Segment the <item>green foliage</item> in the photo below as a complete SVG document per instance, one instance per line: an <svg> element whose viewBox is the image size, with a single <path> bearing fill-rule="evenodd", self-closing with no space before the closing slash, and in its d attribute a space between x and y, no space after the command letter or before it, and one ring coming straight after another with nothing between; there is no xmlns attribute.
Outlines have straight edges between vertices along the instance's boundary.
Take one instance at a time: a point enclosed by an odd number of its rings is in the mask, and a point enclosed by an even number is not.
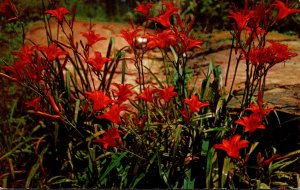
<svg viewBox="0 0 300 190"><path fill-rule="evenodd" d="M87 20L91 19L94 21L107 21L108 19L108 17L100 1L94 2L82 0L72 0L70 1L66 1L62 3L62 6L67 7L68 7L70 11L73 5L76 5L76 15L78 19Z"/></svg>
<svg viewBox="0 0 300 190"><path fill-rule="evenodd" d="M197 1L197 7L195 7L195 14L198 19L198 24L202 27L202 31L209 32L213 31L215 29L223 30L229 28L229 21L227 16L228 14L228 10L230 10L231 6L229 1L223 0L222 1L216 0L207 0L203 1Z"/></svg>
<svg viewBox="0 0 300 190"><path fill-rule="evenodd" d="M13 57L11 53L13 51L20 48L22 46L23 38L23 33L22 24L20 23L8 23L1 26L0 37L0 42L1 46L0 49L2 50L0 60L0 65L4 65L4 62L11 62L13 61Z"/></svg>

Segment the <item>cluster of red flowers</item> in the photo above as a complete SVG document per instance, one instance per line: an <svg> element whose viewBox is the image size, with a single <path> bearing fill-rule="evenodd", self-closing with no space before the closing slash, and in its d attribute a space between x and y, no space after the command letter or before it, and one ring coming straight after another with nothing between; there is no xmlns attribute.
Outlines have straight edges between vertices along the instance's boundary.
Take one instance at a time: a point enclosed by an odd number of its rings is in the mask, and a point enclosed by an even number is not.
<svg viewBox="0 0 300 190"><path fill-rule="evenodd" d="M52 42L49 46L45 47L40 47L36 45L29 47L25 44L18 52L14 53L16 55L14 60L14 64L10 66L4 66L0 68L4 68L3 69L12 73L14 78L8 78L13 81L18 82L31 80L39 83L43 76L43 71L48 68L49 68L50 64L58 58L63 55L68 55L68 53L60 47L53 43ZM5 0L4 2L0 2L0 16L4 15L5 16L10 18L15 14L16 10L15 5L9 0ZM57 22L62 22L65 14L69 14L69 12L66 8L60 7L53 10L48 10L44 13L49 14L54 17L59 21Z"/></svg>
<svg viewBox="0 0 300 190"><path fill-rule="evenodd" d="M83 37L84 35L85 39L86 37L87 43L89 46L93 46L96 42L103 40L106 40L106 38L100 36L100 34L95 34L95 31L93 30L89 30L85 32L80 33L82 34Z"/></svg>
<svg viewBox="0 0 300 190"><path fill-rule="evenodd" d="M122 30L121 33L122 36L128 43L133 48L139 45L138 38L146 39L141 43L144 43L147 50L158 48L165 50L171 46L175 48L178 52L183 54L190 50L194 48L201 48L200 45L204 42L201 40L197 40L190 36L191 27L185 27L182 21L178 12L180 8L174 6L174 4L163 0L161 10L159 15L155 17L150 17L151 9L155 4L151 2L144 4L146 3L142 3L134 10L144 15L147 21L153 21L163 27L163 30L159 31L156 33L147 33L143 36L139 36L140 29L128 30ZM176 19L176 24L171 24L172 19Z"/></svg>
<svg viewBox="0 0 300 190"><path fill-rule="evenodd" d="M59 48L53 43L51 44L47 47L42 47L39 49L43 51L42 52L46 55L46 59L50 62L54 61L54 60L63 55L68 55L68 51L67 53L66 51Z"/></svg>
<svg viewBox="0 0 300 190"><path fill-rule="evenodd" d="M95 90L91 92L85 92L85 94L90 101L92 101L93 105L93 112L98 113L99 111L104 113L96 116L96 118L101 119L105 119L115 124L122 124L121 115L121 111L126 111L127 107L123 104L125 101L129 100L132 95L133 95L132 86L131 84L118 84L114 83L113 85L117 88L112 90L112 92L114 99L106 95L103 91L99 90ZM109 147L115 147L117 144L115 140L116 139L120 138L119 132L121 132L116 128L118 127L111 127L105 134L101 139L97 139L93 141L102 143L105 149Z"/></svg>
<svg viewBox="0 0 300 190"><path fill-rule="evenodd" d="M101 90L96 90L92 92L85 92L88 98L93 104L93 112L103 111L103 110L107 109L110 104L109 111L104 112L104 114L96 116L96 118L101 119L105 119L110 121L116 124L121 124L122 122L120 114L121 112L126 110L126 106L122 105L123 103L131 98L133 94L132 85L128 84L118 84L114 83L113 85L118 89L112 89L113 99L108 96ZM153 103L157 99L162 100L165 104L171 101L178 94L174 90L174 86L171 86L163 89L151 88L147 87L136 97L147 102ZM190 108L190 113L199 112L200 108L209 105L207 102L203 103L199 101L197 95L192 95L191 99L185 99L184 101ZM114 145L108 145L112 147Z"/></svg>
<svg viewBox="0 0 300 190"><path fill-rule="evenodd" d="M101 119L105 119L110 121L116 124L122 124L120 113L128 108L126 106L122 105L125 101L129 100L133 94L132 89L132 85L128 84L118 84L114 83L113 85L118 88L112 90L113 95L114 99L112 99L108 96L101 90L96 90L92 92L85 92L89 100L93 102L93 112L97 112L106 109L110 105L109 111L104 112L104 114L96 116L96 118ZM162 101L166 104L170 102L176 95L177 97L177 92L174 92L174 85L166 88L161 89L148 87L144 89L142 93L141 93L136 97L147 102L152 103L158 100ZM197 112L199 112L201 107L209 106L209 102L200 102L197 95L192 95L190 100L187 98L183 100L189 107L189 113L191 114ZM116 145L107 143L106 146L114 147ZM108 136L105 136L101 139L108 138ZM98 142L102 142L103 141L95 140ZM186 116L183 114L184 118Z"/></svg>
<svg viewBox="0 0 300 190"><path fill-rule="evenodd" d="M249 116L245 116L240 120L235 121L235 123L241 125L245 127L245 132L253 133L257 129L265 129L265 127L262 123L263 120L265 116L269 114L273 109L270 108L265 110L260 106L255 104L251 104L250 108L245 109L248 110L252 111L252 112Z"/></svg>
<svg viewBox="0 0 300 190"><path fill-rule="evenodd" d="M132 88L132 84L119 84L115 83L112 85L117 88L111 90L113 95L113 99L108 96L101 90L96 90L92 92L85 92L89 100L93 102L93 112L103 111L109 107L109 111L107 111L100 115L96 116L96 118L101 119L105 119L110 121L116 124L122 124L121 116L120 113L128 108L123 104L126 100L130 100L133 94ZM154 94L158 95L165 103L169 102L173 97L178 94L172 90L174 90L174 86L163 89L157 89L145 88L143 92L137 96L139 98L147 102L153 102L153 98ZM115 142L110 140L107 144L104 144L104 148L107 148L108 146L113 147L117 145L114 143L108 143L110 142ZM110 135L106 135L100 140L95 140L98 142L105 142L102 140L109 138Z"/></svg>
<svg viewBox="0 0 300 190"><path fill-rule="evenodd" d="M14 60L14 64L7 66L2 66L0 67L10 73L12 77L6 77L14 82L29 84L33 88L39 87L47 97L48 101L43 101L51 107L55 115L48 113L44 112L43 106L41 104L41 97L35 98L25 103L25 106L34 110L34 114L39 115L45 118L57 120L62 120L60 113L63 109L57 105L53 97L49 94L49 90L47 85L45 85L45 81L49 80L47 72L55 67L56 64L54 64L55 60L64 55L66 60L68 52L58 47L53 43L48 46L39 46L35 45L31 47L25 44L23 46L19 51L12 53L15 55ZM52 79L55 80L55 78Z"/></svg>
<svg viewBox="0 0 300 190"><path fill-rule="evenodd" d="M262 103L262 99L260 95L258 98L257 104L251 104L249 108L245 109L248 110L252 112L249 116L246 116L242 117L242 119L235 121L235 123L241 125L245 128L244 132L254 133L257 129L265 129L265 125L264 127L263 122L264 117L268 115L268 114L275 109L272 108L264 109ZM222 144L218 144L214 145L214 148L220 149L226 151L226 152L230 157L234 158L238 158L240 149L248 147L249 142L246 140L241 140L240 142L241 135L237 134L229 139L230 140L223 139Z"/></svg>
<svg viewBox="0 0 300 190"><path fill-rule="evenodd" d="M35 46L29 47L25 44L18 52L14 53L16 56L14 60L14 65L0 67L6 70L12 72L12 73L15 78L17 82L22 82L23 80L27 80L29 79L38 82L42 79L43 71L48 68L52 62L58 58L63 55L68 55L68 52L64 51L64 50L59 48L54 44L53 43L48 46L44 47Z"/></svg>
<svg viewBox="0 0 300 190"><path fill-rule="evenodd" d="M45 12L46 14L50 14L52 16L56 18L59 23L62 23L65 18L65 15L70 13L69 10L63 7L59 7L59 8L51 10L46 10Z"/></svg>
<svg viewBox="0 0 300 190"><path fill-rule="evenodd" d="M253 48L249 53L245 55L247 60L248 59L251 63L252 64L258 66L263 66L263 64L269 64L271 65L285 61L290 58L293 57L297 56L297 54L292 52L289 52L288 47L288 46L277 42L271 41L268 42L272 44L270 46L263 48Z"/></svg>
<svg viewBox="0 0 300 190"><path fill-rule="evenodd" d="M109 61L110 61L110 59L105 57L104 56L103 58L101 53L96 51L95 53L94 51L94 56L95 54L94 58L90 58L86 59L86 62L92 66L96 71L100 72L105 64L106 63Z"/></svg>
<svg viewBox="0 0 300 190"><path fill-rule="evenodd" d="M170 87L164 89L150 88L149 87L145 88L143 92L139 95L138 94L138 98L139 98L147 102L153 102L155 97L157 96L160 100L164 100L165 103L167 103L174 97L178 95L176 94L178 93L174 92L174 86L170 86Z"/></svg>
<svg viewBox="0 0 300 190"><path fill-rule="evenodd" d="M154 6L154 2L142 3L134 10L144 15L147 21L156 23L162 26L163 30L157 30L157 33L147 33L140 36L141 29L125 30L121 30L121 35L133 49L138 46L138 38L141 37L147 51L156 48L166 50L171 46L175 48L176 52L183 54L194 48L201 48L202 40L197 40L190 36L191 25L185 27L179 14L180 8L175 7L173 3L163 1L159 15L152 17L150 9ZM84 92L88 100L92 102L92 112L96 114L96 118L101 120L105 119L113 123L113 126L108 129L102 138L98 138L93 141L102 143L104 148L113 147L117 146L117 140L121 138L120 133L122 132L114 125L122 124L121 112L128 110L124 102L130 100L133 94L132 85L128 84L114 84L115 89L111 89L112 96L108 96L103 90L95 90L91 92ZM62 56L67 56L68 52L54 43L46 47L40 47L36 46L30 47L24 45L21 50L16 53L16 57L12 66L4 66L3 69L13 73L13 80L19 82L30 79L38 82L42 79L44 70L50 67L55 60ZM271 8L277 8L277 14L274 20L281 20L291 14L300 12L300 10L287 7L281 0L277 0L268 8L262 3L256 6L254 10L231 11L229 17L234 19L236 23L235 32L239 33L243 30L250 31L251 38L266 32L260 25L261 21L269 14L271 15ZM296 55L295 53L289 52L287 46L276 42L270 41L271 45L265 48L254 48L245 56L253 65L264 64L275 64L286 60ZM244 127L244 132L254 133L258 129L265 129L263 122L264 117L274 109L263 109L262 103L254 104L245 110L251 111L251 115L242 117L243 118L234 122ZM161 89L147 87L136 97L144 101L152 103L156 101L165 104L169 103L177 94L174 90L175 86L171 86ZM223 139L221 144L214 145L214 148L220 149L226 151L228 155L233 158L238 158L240 149L248 147L249 143L247 140L240 140L242 135L236 134L228 139ZM202 107L210 106L208 102L201 102L197 95L192 95L184 100L186 108L180 111L187 122L189 120L189 116L194 113L198 113ZM110 59L102 56L101 53L96 51L93 58L86 55L85 61L97 71L100 72L102 68ZM106 38L102 37L93 30L89 30L80 34L86 38L86 43L89 47L102 40L106 40ZM10 0L6 0L0 3L0 16L4 16L9 17L14 16L15 8ZM65 15L71 12L63 7L45 11L46 14L49 14L57 19L58 23L62 23L65 19ZM35 110L40 110L40 96L26 103L26 106ZM57 106L52 96L47 97L55 112L59 114L60 110Z"/></svg>
<svg viewBox="0 0 300 190"><path fill-rule="evenodd" d="M247 2L244 9L240 11L231 11L229 18L235 19L234 31L236 36L237 44L236 48L241 47L246 59L258 69L264 68L266 66L270 67L277 63L279 63L298 55L288 51L288 46L274 41L268 41L271 45L267 47L263 47L263 45L259 43L258 47L252 47L250 46L254 45L253 40L261 34L266 34L271 26L278 21L294 13L300 12L300 10L287 7L281 0L276 0L268 6L263 2L254 5L253 9L249 9ZM235 121L235 123L244 127L244 132L254 133L258 129L265 129L263 122L264 117L270 113L273 109L263 109L262 100L262 92L259 92L257 104L252 104L245 110L251 111L250 115L242 117L240 120ZM246 140L240 140L241 135L237 134L228 139L224 139L221 144L214 145L215 148L226 151L229 157L238 158L240 149L248 147L249 142ZM242 30L244 30L249 34L246 40L246 46L240 40ZM249 51L245 52L247 48L243 49L243 47L251 47ZM262 161L261 157L259 160Z"/></svg>
<svg viewBox="0 0 300 190"><path fill-rule="evenodd" d="M245 39L248 46L255 39L259 36L263 36L269 31L270 27L276 23L276 22L281 20L292 14L300 12L300 10L296 9L290 8L280 0L276 0L268 6L263 2L254 5L250 8L246 2L245 4L245 8L239 11L235 7L235 11L229 11L230 16L228 17L235 20L235 25L233 25L234 29L235 35L237 42L240 42L242 37L242 31L246 31Z"/></svg>
<svg viewBox="0 0 300 190"><path fill-rule="evenodd" d="M259 23L265 19L269 19L270 21L270 17L273 17L273 12L277 10L277 14L274 20L277 21L281 20L292 14L300 12L300 10L287 7L283 2L279 0L275 0L275 2L271 4L272 5L268 7L262 2L258 5L257 5L253 8L255 9L249 10L247 6L244 10L240 11L234 11L236 12L231 11L229 12L230 14L229 18L233 18L235 20L236 24L236 31L240 31L244 29L249 30L256 28L255 29L259 28ZM276 8L276 10L272 9ZM263 32L263 30L260 31Z"/></svg>

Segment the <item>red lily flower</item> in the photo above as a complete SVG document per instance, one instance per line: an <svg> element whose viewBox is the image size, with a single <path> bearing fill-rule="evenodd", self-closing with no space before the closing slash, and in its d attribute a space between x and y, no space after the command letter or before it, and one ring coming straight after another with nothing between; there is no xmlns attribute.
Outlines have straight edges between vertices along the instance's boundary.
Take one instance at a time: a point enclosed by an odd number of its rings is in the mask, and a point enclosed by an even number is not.
<svg viewBox="0 0 300 190"><path fill-rule="evenodd" d="M200 102L198 98L198 96L194 95L193 96L192 94L191 99L184 99L184 102L189 105L190 109L190 113L199 112L200 108L205 106L209 106L209 103L207 102Z"/></svg>
<svg viewBox="0 0 300 190"><path fill-rule="evenodd" d="M108 130L103 137L104 138L93 140L93 142L95 142L102 143L105 150L106 149L109 147L116 147L117 145L116 139L120 139L121 137L119 133L121 132L117 127L113 127L109 129Z"/></svg>
<svg viewBox="0 0 300 190"><path fill-rule="evenodd" d="M33 108L35 111L42 110L42 108L40 104L41 97L40 99L40 97L36 97L38 98L35 98L29 101L25 102L26 109L27 108Z"/></svg>
<svg viewBox="0 0 300 190"><path fill-rule="evenodd" d="M151 34L149 34L145 37L148 39L147 46L148 49L153 49L157 47L163 49L168 48L170 46L175 46L177 42L177 40L175 34L170 30L164 30L164 31L155 35Z"/></svg>
<svg viewBox="0 0 300 190"><path fill-rule="evenodd" d="M41 50L45 52L47 60L51 62L52 61L59 57L59 56L63 55L67 55L69 53L65 51L60 49L53 43L48 46L50 47L42 47Z"/></svg>
<svg viewBox="0 0 300 190"><path fill-rule="evenodd" d="M182 51L186 52L190 50L190 49L197 48L201 48L201 46L199 46L205 42L201 40L196 40L192 38L187 37L185 34L181 34L180 36L182 40L183 48L184 50Z"/></svg>
<svg viewBox="0 0 300 190"><path fill-rule="evenodd" d="M161 24L163 27L168 28L171 26L170 19L171 16L175 14L172 12L166 12L162 14L157 17L149 18L149 20L152 20L156 22Z"/></svg>
<svg viewBox="0 0 300 190"><path fill-rule="evenodd" d="M81 32L82 36L84 36L86 38L87 42L88 45L91 46L97 42L101 40L105 40L108 39L104 37L100 37L100 34L95 34L95 31L93 30L89 30L86 32Z"/></svg>
<svg viewBox="0 0 300 190"><path fill-rule="evenodd" d="M32 62L32 58L35 46L34 46L30 48L25 44L24 44L20 50L17 52L12 54L16 54L17 55L17 59L22 63L24 64L28 64Z"/></svg>
<svg viewBox="0 0 300 190"><path fill-rule="evenodd" d="M117 124L121 124L122 123L120 115L120 112L126 110L126 106L122 106L117 104L115 104L111 106L109 111L104 113L104 114L96 117L99 119L106 119L112 122Z"/></svg>
<svg viewBox="0 0 300 190"><path fill-rule="evenodd" d="M237 158L236 159L241 155L239 153L240 149L248 147L249 143L247 140L240 140L241 136L242 135L234 135L234 136L227 140L228 139L223 139L222 142L222 144L215 144L213 147L217 149L222 149L220 150L226 151L227 155L233 158Z"/></svg>
<svg viewBox="0 0 300 190"><path fill-rule="evenodd" d="M138 94L138 98L142 99L149 102L153 102L153 95L156 91L157 93L156 89L152 89L147 87L147 88L144 89L143 94L142 92L139 96Z"/></svg>
<svg viewBox="0 0 300 190"><path fill-rule="evenodd" d="M49 14L54 17L57 17L55 18L59 21L57 22L62 22L64 18L64 14L65 15L70 13L69 10L63 7L59 7L59 8L52 10L46 10L45 13Z"/></svg>
<svg viewBox="0 0 300 190"><path fill-rule="evenodd" d="M275 0L275 2L276 3L272 4L278 8L278 13L276 19L277 21L283 19L291 14L298 13L300 12L300 10L298 9L293 9L286 6L283 2L279 0Z"/></svg>
<svg viewBox="0 0 300 190"><path fill-rule="evenodd" d="M95 90L92 92L83 92L88 96L87 98L92 101L93 101L93 111L95 112L100 110L106 107L111 103L114 102L111 98L107 96L100 90L99 91Z"/></svg>
<svg viewBox="0 0 300 190"><path fill-rule="evenodd" d="M120 104L124 102L130 98L130 97L133 93L132 89L131 91L132 85L130 84L121 84L113 83L112 85L116 86L118 90L114 90L114 88L112 91L116 97L117 98L116 103Z"/></svg>
<svg viewBox="0 0 300 190"><path fill-rule="evenodd" d="M99 72L101 71L103 66L104 66L104 64L108 62L111 59L104 57L102 57L101 53L96 51L95 53L94 51L95 58L89 58L85 61L89 64L93 66L93 68Z"/></svg>
<svg viewBox="0 0 300 190"><path fill-rule="evenodd" d="M272 111L276 109L272 108L270 108L264 109L263 106L263 93L264 92L260 91L258 93L257 102L256 100L257 104L258 105L254 104L252 104L251 103L250 108L247 108L244 110L248 110L252 111L252 112L260 115L262 119Z"/></svg>
<svg viewBox="0 0 300 190"><path fill-rule="evenodd" d="M177 14L177 11L181 9L179 8L174 6L174 4L169 2L164 1L162 4L165 5L166 9L164 13L163 13L158 16L159 17L149 18L149 20L152 20L158 23L159 23L166 28L169 28L171 26L170 21L170 17L175 14Z"/></svg>
<svg viewBox="0 0 300 190"><path fill-rule="evenodd" d="M242 119L240 120L235 121L235 123L241 125L245 127L245 132L249 132L252 133L257 129L265 129L265 127L262 123L262 119L260 114L255 113L251 113L249 117L247 116L242 117Z"/></svg>
<svg viewBox="0 0 300 190"><path fill-rule="evenodd" d="M250 108L246 108L245 110L249 110L256 114L258 114L261 118L262 119L272 111L276 109L272 108L270 108L264 109L262 106L254 104L252 104L251 103Z"/></svg>
<svg viewBox="0 0 300 190"><path fill-rule="evenodd" d="M135 40L136 42L135 38L136 39L139 32L143 30L136 28L138 29L130 30L121 30L120 32L122 37L126 40L129 45L133 47L134 45L135 47Z"/></svg>
<svg viewBox="0 0 300 190"><path fill-rule="evenodd" d="M146 3L142 3L135 9L134 10L135 12L139 12L146 16L148 16L150 11L150 9L154 3L152 2L147 2L149 3L144 4Z"/></svg>
<svg viewBox="0 0 300 190"><path fill-rule="evenodd" d="M165 103L167 103L174 97L178 95L176 94L178 93L174 92L174 86L170 86L170 87L164 89L160 89L158 94L159 98L164 100Z"/></svg>
<svg viewBox="0 0 300 190"><path fill-rule="evenodd" d="M229 14L232 15L227 17L232 18L236 21L237 25L237 29L240 31L244 29L246 29L248 22L250 18L250 15L246 14L248 15L246 15L240 12L235 12L237 13L230 11Z"/></svg>

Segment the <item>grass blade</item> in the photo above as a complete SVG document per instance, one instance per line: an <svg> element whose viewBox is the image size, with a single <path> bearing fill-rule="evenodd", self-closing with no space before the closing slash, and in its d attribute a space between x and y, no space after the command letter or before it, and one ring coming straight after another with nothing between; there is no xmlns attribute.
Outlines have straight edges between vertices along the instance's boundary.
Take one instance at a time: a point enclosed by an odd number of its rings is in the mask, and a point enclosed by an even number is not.
<svg viewBox="0 0 300 190"><path fill-rule="evenodd" d="M44 148L42 152L39 154L37 162L32 166L30 171L26 180L25 187L25 188L29 188L32 180L36 174L36 172L37 172L39 168L41 163L42 163L41 161L43 158L44 153L47 151L48 147L47 147L45 148Z"/></svg>
<svg viewBox="0 0 300 190"><path fill-rule="evenodd" d="M228 173L230 169L230 157L225 157L223 165L222 173L221 182L221 188L223 188L227 179Z"/></svg>
<svg viewBox="0 0 300 190"><path fill-rule="evenodd" d="M115 155L111 155L113 156L113 158L111 162L105 171L101 176L99 180L100 182L101 183L102 183L110 172L119 165L120 165L120 161L125 157L127 153L126 152L122 152L124 153L121 153L119 157L115 158L114 159Z"/></svg>

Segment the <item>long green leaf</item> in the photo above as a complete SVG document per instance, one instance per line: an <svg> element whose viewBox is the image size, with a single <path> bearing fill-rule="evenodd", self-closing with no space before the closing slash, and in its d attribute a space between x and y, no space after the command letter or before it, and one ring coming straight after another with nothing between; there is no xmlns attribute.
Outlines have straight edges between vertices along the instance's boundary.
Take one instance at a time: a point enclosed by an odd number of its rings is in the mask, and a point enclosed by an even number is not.
<svg viewBox="0 0 300 190"><path fill-rule="evenodd" d="M170 46L170 48L174 57L174 60L177 64L178 60L178 56L176 52L172 46Z"/></svg>
<svg viewBox="0 0 300 190"><path fill-rule="evenodd" d="M47 181L47 183L52 185L56 185L64 183L67 183L76 182L76 180L72 180L67 178L64 177L66 176L55 176L53 177Z"/></svg>
<svg viewBox="0 0 300 190"><path fill-rule="evenodd" d="M8 123L9 127L11 127L11 124L13 120L13 116L17 106L18 100L19 99L15 99L11 107L9 116Z"/></svg>
<svg viewBox="0 0 300 190"><path fill-rule="evenodd" d="M66 89L65 90L67 91L68 99L70 98L71 94L70 86L71 80L71 76L70 71L67 71L66 76L66 86L65 84Z"/></svg>
<svg viewBox="0 0 300 190"><path fill-rule="evenodd" d="M248 154L251 155L251 154L255 149L258 145L260 143L258 142L254 142L251 147Z"/></svg>
<svg viewBox="0 0 300 190"><path fill-rule="evenodd" d="M211 187L212 169L213 164L215 160L216 159L213 159L215 153L215 149L213 148L211 148L208 152L207 156L206 171L206 188L210 188Z"/></svg>
<svg viewBox="0 0 300 190"><path fill-rule="evenodd" d="M275 163L271 165L272 167L271 166L271 171L273 171L277 169L278 167L278 169L282 169L287 166L297 161L298 160L300 159L298 158L296 158L292 160L287 161L289 160L287 159L283 159L285 160L279 163Z"/></svg>
<svg viewBox="0 0 300 190"><path fill-rule="evenodd" d="M103 90L105 89L106 79L106 77L111 66L114 61L115 60L112 60L110 66L108 62L105 64L104 63L103 77L101 82L99 86L99 90L101 88ZM109 44L108 45L106 57L109 58L111 51L113 43L113 41L114 41L112 37L111 37L109 41Z"/></svg>
<svg viewBox="0 0 300 190"><path fill-rule="evenodd" d="M120 59L121 57L122 59L125 55L125 53L121 51L122 52L119 52L116 56L115 61L114 61L110 64L113 66L111 70L110 71L109 79L108 79L107 83L106 90L109 90L110 88L110 84L112 83L113 77L118 66Z"/></svg>
<svg viewBox="0 0 300 190"><path fill-rule="evenodd" d="M184 183L182 188L185 189L194 189L195 179L191 180L192 176L191 170L191 166L189 166L189 167L185 172L185 176Z"/></svg>
<svg viewBox="0 0 300 190"><path fill-rule="evenodd" d="M30 186L31 181L32 179L35 175L35 174L39 168L40 167L40 163L38 162L36 162L31 168L28 176L26 180L25 188L29 188Z"/></svg>
<svg viewBox="0 0 300 190"><path fill-rule="evenodd" d="M101 183L102 183L110 172L119 165L121 160L126 156L127 152L122 152L119 157L117 157L113 156L113 158L111 162L105 171L101 176L99 180L100 182Z"/></svg>
<svg viewBox="0 0 300 190"><path fill-rule="evenodd" d="M184 182L183 189L194 189L195 179L192 180L188 179L184 179Z"/></svg>
<svg viewBox="0 0 300 190"><path fill-rule="evenodd" d="M0 161L8 157L14 153L16 151L23 145L27 143L27 142L31 140L30 138L26 138L26 140L25 141L20 143L16 146L10 151L5 154L1 157L0 156Z"/></svg>
<svg viewBox="0 0 300 190"><path fill-rule="evenodd" d="M177 151L177 149L181 136L182 129L182 125L178 125L180 126L177 126L175 133L175 140L174 138L175 142L173 153L173 157L174 159Z"/></svg>
<svg viewBox="0 0 300 190"><path fill-rule="evenodd" d="M208 153L209 145L209 141L207 140L203 140L202 143L201 152L201 156L206 156Z"/></svg>
<svg viewBox="0 0 300 190"><path fill-rule="evenodd" d="M166 170L165 172L163 164L162 165L161 160L159 152L156 153L157 157L157 162L160 176L162 177L165 183L168 187L169 189L173 189L170 183L169 182L169 173L170 169L169 167L167 172Z"/></svg>
<svg viewBox="0 0 300 190"><path fill-rule="evenodd" d="M280 157L274 161L273 162L273 163L269 165L269 172L272 173L272 171L276 170L277 168L281 169L293 163L299 159L300 151L300 150L295 150L297 151L294 151ZM296 156L297 156L294 160L290 160L292 156L293 157Z"/></svg>
<svg viewBox="0 0 300 190"><path fill-rule="evenodd" d="M230 157L225 157L223 165L222 173L221 182L221 188L224 188L225 183L227 179L229 170L230 170Z"/></svg>
<svg viewBox="0 0 300 190"><path fill-rule="evenodd" d="M131 189L135 188L138 183L146 176L144 175L146 174L142 173L137 176L135 176L131 183L134 183L132 185L130 184L129 188Z"/></svg>
<svg viewBox="0 0 300 190"><path fill-rule="evenodd" d="M121 83L124 84L126 71L126 66L125 68L126 64L126 61L124 60L122 60L122 72L121 79Z"/></svg>
<svg viewBox="0 0 300 190"><path fill-rule="evenodd" d="M74 114L74 119L75 123L77 123L79 108L80 104L80 100L78 99L76 99L75 109Z"/></svg>
<svg viewBox="0 0 300 190"><path fill-rule="evenodd" d="M29 188L32 180L38 170L39 166L40 168L41 161L39 160L42 160L45 152L49 149L48 148L47 146L46 148L44 148L42 152L39 155L37 162L32 166L30 171L26 180L25 187L25 188Z"/></svg>

